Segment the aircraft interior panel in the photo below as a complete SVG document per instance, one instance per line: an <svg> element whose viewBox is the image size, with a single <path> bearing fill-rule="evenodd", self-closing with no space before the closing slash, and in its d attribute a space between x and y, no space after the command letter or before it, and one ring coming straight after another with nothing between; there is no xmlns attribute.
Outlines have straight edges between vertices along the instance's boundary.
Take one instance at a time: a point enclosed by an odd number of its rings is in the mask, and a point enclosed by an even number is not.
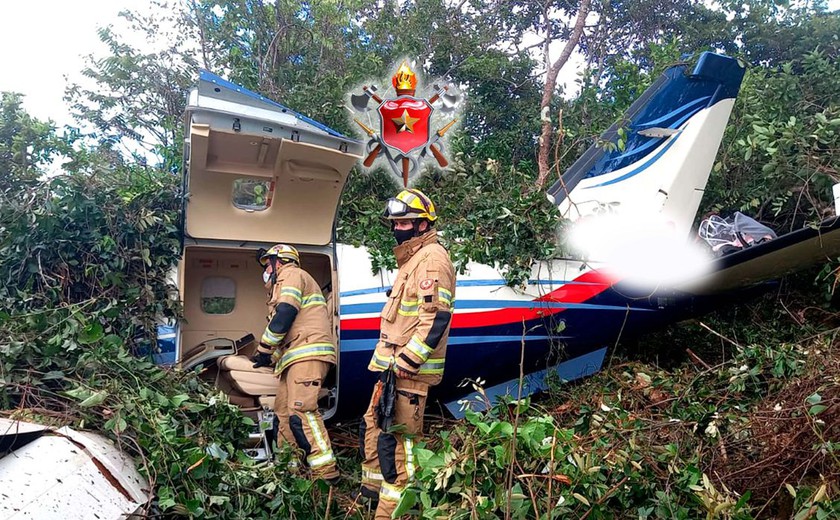
<svg viewBox="0 0 840 520"><path fill-rule="evenodd" d="M253 355L258 341L266 325L266 290L262 281L262 269L255 257L255 251L198 247L187 247L182 265L183 281L182 293L185 319L181 326L181 361L183 366L189 366L200 357L211 357L210 350L232 354ZM332 304L332 271L329 257L321 254L301 252L302 267L310 273L324 290L326 299ZM331 318L335 306L329 305ZM254 341L248 341L248 335L253 335Z"/></svg>
<svg viewBox="0 0 840 520"><path fill-rule="evenodd" d="M306 143L217 130L213 125L194 123L190 126L189 201L186 207L186 234L194 238L272 242L278 237L295 244L325 245L331 242L335 212L347 174L358 156ZM238 202L238 185L245 186L247 203Z"/></svg>

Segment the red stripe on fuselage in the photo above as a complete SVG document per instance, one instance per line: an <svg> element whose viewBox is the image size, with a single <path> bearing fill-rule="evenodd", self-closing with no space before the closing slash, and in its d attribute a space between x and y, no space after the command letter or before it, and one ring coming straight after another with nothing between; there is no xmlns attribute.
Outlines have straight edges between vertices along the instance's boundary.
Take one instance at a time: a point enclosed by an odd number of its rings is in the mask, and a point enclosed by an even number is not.
<svg viewBox="0 0 840 520"><path fill-rule="evenodd" d="M453 316L453 327L457 328L476 327L499 325L541 318L564 311L563 307L541 307L540 302L581 303L599 294L611 286L612 280L607 275L594 271L590 271L575 279L573 283L566 284L545 295L533 300L534 306L529 308L508 308L485 312L457 314Z"/></svg>
<svg viewBox="0 0 840 520"><path fill-rule="evenodd" d="M346 319L342 318L340 326L341 330L378 330L380 327L380 317L373 317L371 318L354 318Z"/></svg>
<svg viewBox="0 0 840 520"><path fill-rule="evenodd" d="M575 279L573 283L569 283L547 294L533 300L534 306L529 308L507 308L484 312L456 313L453 317L452 328L480 327L525 321L548 316L566 310L561 307L541 307L540 302L563 303L582 303L596 296L610 287L616 281L607 274L595 271L590 271ZM341 319L341 330L374 330L379 328L380 322L380 317L369 317L371 318Z"/></svg>

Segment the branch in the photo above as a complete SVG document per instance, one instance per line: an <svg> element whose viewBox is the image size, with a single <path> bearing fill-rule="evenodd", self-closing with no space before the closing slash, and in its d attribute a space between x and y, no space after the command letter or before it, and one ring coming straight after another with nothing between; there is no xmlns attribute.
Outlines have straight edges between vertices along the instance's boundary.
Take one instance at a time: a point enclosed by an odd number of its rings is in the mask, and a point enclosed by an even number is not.
<svg viewBox="0 0 840 520"><path fill-rule="evenodd" d="M546 73L546 80L540 107L542 113L550 104L553 97L558 73L566 63L579 42L584 30L585 22L590 6L590 0L582 0L573 30L559 57L548 69ZM539 146L538 162L539 174L536 183L540 189L544 184L549 173L548 159L550 148L551 126L550 120L543 120ZM548 47L546 43L546 58L548 63Z"/></svg>

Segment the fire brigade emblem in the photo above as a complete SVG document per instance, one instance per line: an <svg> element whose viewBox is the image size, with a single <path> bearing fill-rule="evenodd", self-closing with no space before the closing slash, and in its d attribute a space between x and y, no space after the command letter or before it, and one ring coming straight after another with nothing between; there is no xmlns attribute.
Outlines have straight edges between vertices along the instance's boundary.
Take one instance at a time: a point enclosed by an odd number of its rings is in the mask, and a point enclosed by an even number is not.
<svg viewBox="0 0 840 520"><path fill-rule="evenodd" d="M394 174L402 180L406 187L410 179L418 174L422 162L431 155L442 169L449 165L443 153L444 143L441 139L457 120L453 119L435 131L432 130L432 119L438 102L440 112L447 114L453 112L460 98L452 84L434 85L434 94L428 99L416 97L417 76L404 61L391 79L397 97L384 99L377 94L377 86L363 86L361 94L351 95L351 103L355 111L361 113L372 111L368 104L371 99L376 103L375 113L378 118L378 132L363 122L359 118L354 119L370 138L366 146L367 155L362 164L369 168L378 157L384 157Z"/></svg>

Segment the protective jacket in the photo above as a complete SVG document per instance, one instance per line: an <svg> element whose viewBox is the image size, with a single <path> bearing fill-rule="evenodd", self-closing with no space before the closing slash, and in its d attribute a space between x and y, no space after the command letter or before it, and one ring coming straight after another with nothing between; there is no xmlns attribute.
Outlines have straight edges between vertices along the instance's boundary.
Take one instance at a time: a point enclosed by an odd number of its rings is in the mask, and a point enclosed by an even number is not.
<svg viewBox="0 0 840 520"><path fill-rule="evenodd" d="M413 375L412 380L429 385L437 385L443 377L447 341L450 328L455 292L455 272L448 253L438 242L437 232L433 229L420 236L409 240L394 249L399 268L397 276L381 315L381 326L380 337L368 367L372 371L384 371L395 366Z"/></svg>
<svg viewBox="0 0 840 520"><path fill-rule="evenodd" d="M294 263L277 266L275 283L271 287L268 304L268 325L263 333L258 351L272 354L276 373L281 374L291 365L304 360L318 360L332 364L336 364L336 352L330 327L331 320L328 315L326 302L318 284L309 274Z"/></svg>

